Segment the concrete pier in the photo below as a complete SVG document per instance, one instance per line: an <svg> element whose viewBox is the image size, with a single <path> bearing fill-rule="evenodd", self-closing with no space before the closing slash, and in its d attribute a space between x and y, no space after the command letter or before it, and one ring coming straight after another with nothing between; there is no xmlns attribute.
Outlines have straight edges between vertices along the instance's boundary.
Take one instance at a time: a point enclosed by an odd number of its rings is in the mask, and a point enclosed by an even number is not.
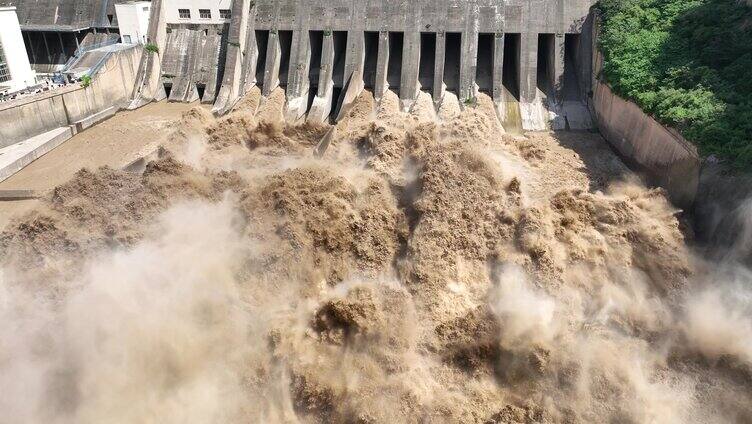
<svg viewBox="0 0 752 424"><path fill-rule="evenodd" d="M210 37L172 34L161 66L175 61L180 69L194 69L187 78L161 71L161 80L173 77L170 98L174 100L196 99L192 86L203 89L202 101L215 100L214 113L225 113L254 85L259 86L263 95L268 95L279 85L287 88L286 118L291 121L307 120L319 122L340 117L364 87L372 90L379 100L387 89L398 93L402 110L409 110L421 90L430 92L437 108L448 90L457 95L463 107L472 107L479 92L492 96L503 127L535 130L567 127L566 109L575 103L584 103L587 91L579 84L574 97L568 95L584 73L576 68L569 79L565 74L567 63L581 63L570 57L590 47L579 45L579 35L594 0L439 0L372 2L361 0L333 0L326 2L295 0L236 0L229 25L216 42ZM218 60L217 75L220 87L196 79L196 62L202 70L215 56ZM221 52L196 59L190 57L197 42L205 49Z"/></svg>

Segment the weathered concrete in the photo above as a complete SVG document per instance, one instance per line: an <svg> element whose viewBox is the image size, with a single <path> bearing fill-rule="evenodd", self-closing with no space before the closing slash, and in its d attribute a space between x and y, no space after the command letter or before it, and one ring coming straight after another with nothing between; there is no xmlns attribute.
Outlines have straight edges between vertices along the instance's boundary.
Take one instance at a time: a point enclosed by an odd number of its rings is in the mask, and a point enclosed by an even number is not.
<svg viewBox="0 0 752 424"><path fill-rule="evenodd" d="M146 52L142 55L136 81L131 98L130 109L139 107L151 101L157 101L166 98L166 94L161 79L162 56L167 42L167 34L162 0L152 0L148 32L148 40L150 44L156 47L157 52Z"/></svg>
<svg viewBox="0 0 752 424"><path fill-rule="evenodd" d="M434 73L433 78L434 78L432 91L434 104L438 107L442 100L446 86L444 82L444 73L446 50L446 36L444 32L437 33L436 42L435 54Z"/></svg>
<svg viewBox="0 0 752 424"><path fill-rule="evenodd" d="M432 33L431 43L435 43L434 72L430 87L421 87L432 92L435 104L439 104L447 87L447 78L451 78L451 87L463 102L473 105L478 89L476 82L478 60L492 54L492 70L484 69L484 84L494 98L500 116L518 120L524 129L542 129L563 124L565 115L559 92L564 89L561 77L565 63L564 34L579 34L593 0L551 1L516 0L484 0L454 1L418 0L411 2L367 2L363 0L335 0L325 3L291 0L286 2L259 0L250 4L247 22L233 18L229 34L240 33L241 26L247 29L240 57L244 57L242 75L223 78L221 94L215 105L215 111L221 113L254 84L259 84L266 95L279 84L288 84L287 118L294 120L302 118L310 68L320 66L317 93L307 119L322 120L335 108L344 106L365 87L364 78L366 31L378 33L378 49L374 79L367 75L376 98L380 98L387 87L399 92L402 108L409 108L420 90L421 32ZM556 35L550 49L549 86L554 88L552 93L542 93L538 87L538 34ZM311 63L308 31L324 31L321 63ZM292 31L292 46L289 64L279 62L280 52L279 31ZM515 57L505 59L505 34L517 35L520 44ZM478 39L480 33L494 35L493 47L479 52ZM460 44L448 56L447 33L456 34ZM513 79L519 86L504 89L505 69L516 74ZM339 31L347 31L347 40L343 46L331 39ZM278 81L280 68L289 70L287 81ZM225 63L238 62L236 51ZM270 37L268 43L258 40L259 34ZM446 65L459 67L447 74ZM515 64L505 65L505 60L514 60ZM344 66L340 65L339 57L344 57ZM332 99L339 89L345 90ZM265 77L259 81L260 70ZM368 71L373 72L373 61ZM261 45L265 51L257 51Z"/></svg>
<svg viewBox="0 0 752 424"><path fill-rule="evenodd" d="M234 105L244 91L243 80L243 55L247 48L249 40L248 33L253 31L249 26L249 0L237 0L232 2L231 21L228 32L227 49L221 86L214 104L213 113L220 115L229 111Z"/></svg>
<svg viewBox="0 0 752 424"><path fill-rule="evenodd" d="M95 74L91 83L87 88L79 85L64 88L0 104L0 122L14 122L16 125L0 125L0 147L4 147L57 128L72 125L78 122L86 126L91 117L113 107L117 109L126 105L129 101L136 78L136 74L142 53L142 47L134 47L117 51L112 54L99 73Z"/></svg>
<svg viewBox="0 0 752 424"><path fill-rule="evenodd" d="M388 87L387 77L389 58L389 33L385 31L381 31L379 34L378 54L377 59L375 84L374 87L374 96L378 101L383 97Z"/></svg>
<svg viewBox="0 0 752 424"><path fill-rule="evenodd" d="M308 114L307 120L311 122L324 122L331 112L332 107L334 83L333 79L334 57L334 48L333 37L331 33L324 33L322 45L322 54L320 66L320 76L318 84L318 91Z"/></svg>
<svg viewBox="0 0 752 424"><path fill-rule="evenodd" d="M675 130L665 127L640 109L637 105L614 94L608 85L598 79L603 67L603 54L595 47L600 27L595 21L588 29L593 32L585 39L592 43L592 57L580 56L582 60L591 63L591 80L588 85L592 90L592 96L589 100L589 107L599 130L605 139L615 148L628 164L644 173L650 184L660 186L667 190L670 200L676 205L683 208L691 208L696 196L699 182L701 163L696 147L685 139Z"/></svg>
<svg viewBox="0 0 752 424"><path fill-rule="evenodd" d="M170 88L168 97L170 101L179 101L190 102L200 99L207 103L211 103L215 100L223 50L222 44L223 28L219 25L194 26L188 27L170 26L165 49L161 62L161 68L162 84Z"/></svg>
<svg viewBox="0 0 752 424"><path fill-rule="evenodd" d="M73 129L68 126L56 128L30 138L21 143L17 143L0 149L0 181L5 180L35 160L64 142L74 135Z"/></svg>
<svg viewBox="0 0 752 424"><path fill-rule="evenodd" d="M99 112L77 121L72 124L75 128L76 133L80 132L92 126L104 121L113 116L119 109L119 107L113 106Z"/></svg>
<svg viewBox="0 0 752 424"><path fill-rule="evenodd" d="M312 54L311 38L308 32L303 29L310 27L310 8L302 3L298 3L298 30L294 31L292 41L290 58L289 73L287 84L287 102L285 112L285 119L290 122L295 122L304 118L306 112L309 95L310 86L309 75L311 66Z"/></svg>
<svg viewBox="0 0 752 424"><path fill-rule="evenodd" d="M266 60L264 66L264 74L262 86L262 95L267 96L279 85L279 73L281 52L281 48L279 40L279 36L277 31L270 31L268 41L266 55Z"/></svg>
<svg viewBox="0 0 752 424"><path fill-rule="evenodd" d="M593 104L598 128L605 138L628 162L644 171L652 183L666 188L672 202L681 207L690 207L696 195L699 180L700 160L696 148L675 131L668 129L643 112L638 106L615 95L605 83L597 82L595 86Z"/></svg>
<svg viewBox="0 0 752 424"><path fill-rule="evenodd" d="M114 4L122 3L128 0L0 0L0 6L7 6L12 5L17 7L17 13L22 30L43 31L70 31L78 29L91 28L113 29L118 27Z"/></svg>

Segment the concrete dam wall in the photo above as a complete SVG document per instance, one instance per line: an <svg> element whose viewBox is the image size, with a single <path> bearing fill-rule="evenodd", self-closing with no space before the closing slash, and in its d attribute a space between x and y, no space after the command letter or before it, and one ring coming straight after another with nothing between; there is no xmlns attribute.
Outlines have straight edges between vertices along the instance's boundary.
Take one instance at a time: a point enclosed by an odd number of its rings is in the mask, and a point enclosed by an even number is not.
<svg viewBox="0 0 752 424"><path fill-rule="evenodd" d="M225 43L222 42L227 31L220 25L192 26L175 26L169 25L167 35L165 54L162 60L162 80L168 99L172 101L184 101L189 102L197 100L208 103L212 103L216 97L220 75L224 66L224 51Z"/></svg>
<svg viewBox="0 0 752 424"><path fill-rule="evenodd" d="M529 129L590 127L589 115L583 102L589 90L589 72L579 69L579 56L590 56L591 42L579 39L593 0L520 0L422 1L376 2L361 0L319 2L304 1L238 0L233 2L231 22L218 38L213 29L194 25L176 29L168 26L161 63L161 82L172 100L196 100L211 101L216 92L215 113L225 113L252 86L258 86L266 96L279 85L286 88L288 102L286 112L288 119L323 120L336 115L363 89L371 89L378 99L387 89L397 92L405 109L410 107L421 90L429 92L438 106L447 92L457 95L462 103L472 103L480 91L494 98L499 116L505 126ZM152 18L164 16L164 11L152 10Z"/></svg>

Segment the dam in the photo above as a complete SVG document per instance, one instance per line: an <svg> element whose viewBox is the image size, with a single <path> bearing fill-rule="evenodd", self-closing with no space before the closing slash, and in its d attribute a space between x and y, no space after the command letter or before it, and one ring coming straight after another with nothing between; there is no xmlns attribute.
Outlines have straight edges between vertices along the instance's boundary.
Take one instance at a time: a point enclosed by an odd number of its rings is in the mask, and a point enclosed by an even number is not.
<svg viewBox="0 0 752 424"><path fill-rule="evenodd" d="M437 108L448 93L457 97L461 105L473 105L479 92L492 97L500 120L507 131L555 129L589 129L593 127L586 103L592 92L592 0L464 0L374 1L358 0L312 1L296 0L223 0L211 3L205 0L154 0L148 6L148 34L142 35L153 54L142 55L130 108L138 107L154 99L213 104L215 114L226 114L251 87L258 86L266 96L277 87L285 87L287 99L285 114L288 120L335 121L364 88L371 91L378 100L388 89L398 94L403 109L408 111L421 91L430 93ZM138 2L119 0L0 0L0 6L15 6L32 69L45 76L65 71L87 51L118 42L121 31L115 6ZM131 35L122 36L124 44L131 41Z"/></svg>
<svg viewBox="0 0 752 424"><path fill-rule="evenodd" d="M228 21L210 24L181 23L177 17L179 1L154 0L148 38L158 48L160 60L145 59L141 69L143 86L137 89L141 100L167 97L173 101L201 101L214 104L215 113L224 114L255 84L266 96L279 86L286 88L287 102L285 114L289 121L304 119L316 122L337 118L363 89L371 90L378 100L387 89L398 93L403 110L410 109L420 91L429 92L438 107L447 92L457 96L462 105L472 104L480 91L493 98L501 122L509 129L585 129L591 126L585 102L590 86L591 39L582 35L593 1L402 1L376 2L360 0L332 2L241 0L226 4ZM190 9L181 9L184 17L191 16Z"/></svg>
<svg viewBox="0 0 752 424"><path fill-rule="evenodd" d="M610 88L601 71L607 66L605 1L427 1L109 0L0 0L0 21L13 23L15 49L0 24L0 84L26 45L32 67L42 79L68 75L61 85L0 95L0 377L0 410L19 423L112 423L409 423L540 424L639 423L691 424L752 422L752 201L729 206L726 216L712 210L712 244L697 239L690 214L696 192L713 199L717 188L744 191L750 180L726 180L698 186L700 156L695 147ZM666 178L660 185L644 178L650 170Z"/></svg>

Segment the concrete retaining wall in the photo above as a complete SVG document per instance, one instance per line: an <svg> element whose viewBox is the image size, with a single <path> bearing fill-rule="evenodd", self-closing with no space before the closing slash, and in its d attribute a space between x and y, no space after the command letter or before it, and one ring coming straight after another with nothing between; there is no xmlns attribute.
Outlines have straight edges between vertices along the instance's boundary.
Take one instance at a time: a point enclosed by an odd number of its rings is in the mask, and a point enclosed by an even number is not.
<svg viewBox="0 0 752 424"><path fill-rule="evenodd" d="M118 108L126 105L132 94L137 72L143 49L139 45L132 48L115 52L92 81L91 85L85 88L78 85L17 100L0 105L0 122L13 123L12 125L0 125L0 147L4 147L59 127L73 125L103 111L114 107Z"/></svg>
<svg viewBox="0 0 752 424"><path fill-rule="evenodd" d="M593 94L589 105L591 112L599 130L603 136L629 164L644 173L649 183L665 188L672 202L682 208L691 208L696 198L699 182L701 163L696 147L685 139L675 130L666 127L642 111L638 105L622 98L613 93L609 86L598 79L603 67L603 55L594 44L592 59L592 85ZM593 25L592 43L598 40L599 26L596 20Z"/></svg>
<svg viewBox="0 0 752 424"><path fill-rule="evenodd" d="M665 127L646 114L635 104L625 100L614 94L606 84L597 81L594 88L593 104L597 125L602 135L626 160L646 173L651 182L666 189L673 203L681 207L690 207L694 201L697 191L701 164L696 148L675 131Z"/></svg>

